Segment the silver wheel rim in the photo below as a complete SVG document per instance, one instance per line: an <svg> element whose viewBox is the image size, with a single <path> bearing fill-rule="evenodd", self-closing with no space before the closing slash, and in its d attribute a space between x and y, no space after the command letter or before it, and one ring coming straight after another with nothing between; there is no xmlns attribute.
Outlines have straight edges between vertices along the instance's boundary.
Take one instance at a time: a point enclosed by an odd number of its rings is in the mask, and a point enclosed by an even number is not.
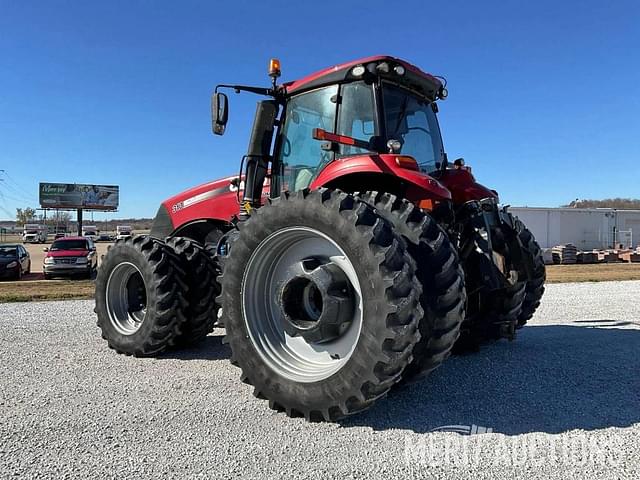
<svg viewBox="0 0 640 480"><path fill-rule="evenodd" d="M138 331L144 320L146 313L146 286L140 270L133 264L129 262L121 262L110 273L107 281L106 292L106 305L110 323L120 334L131 335Z"/></svg>
<svg viewBox="0 0 640 480"><path fill-rule="evenodd" d="M314 229L306 227L287 227L272 234L264 240L252 254L245 269L242 286L242 312L249 336L259 354L272 370L289 379L300 382L313 382L325 379L337 372L348 361L356 347L362 327L362 294L356 271L342 248L328 236ZM284 282L299 270L303 260L320 257L326 262L333 262L343 271L350 283L355 297L353 316L347 329L338 337L327 342L319 343L308 342L300 336L289 336L284 329L284 317L278 303L278 293Z"/></svg>

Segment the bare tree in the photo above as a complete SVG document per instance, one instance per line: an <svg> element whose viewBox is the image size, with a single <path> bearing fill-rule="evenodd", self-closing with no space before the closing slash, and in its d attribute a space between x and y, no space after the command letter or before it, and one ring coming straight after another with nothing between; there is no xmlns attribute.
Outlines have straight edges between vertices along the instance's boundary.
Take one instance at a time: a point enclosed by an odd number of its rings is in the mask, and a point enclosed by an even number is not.
<svg viewBox="0 0 640 480"><path fill-rule="evenodd" d="M16 219L18 225L23 225L30 222L36 219L36 210L27 206L26 208L16 208Z"/></svg>

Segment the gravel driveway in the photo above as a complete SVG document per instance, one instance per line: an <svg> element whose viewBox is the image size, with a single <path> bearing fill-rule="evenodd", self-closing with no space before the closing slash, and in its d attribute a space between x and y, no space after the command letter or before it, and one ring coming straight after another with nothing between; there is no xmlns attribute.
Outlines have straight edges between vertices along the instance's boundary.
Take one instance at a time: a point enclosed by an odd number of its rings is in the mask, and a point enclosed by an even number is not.
<svg viewBox="0 0 640 480"><path fill-rule="evenodd" d="M369 411L336 424L311 424L270 411L265 403L252 397L250 387L239 382L239 371L228 363L229 350L221 344L223 331L215 331L200 348L166 354L154 359L137 359L118 355L108 349L96 330L92 301L49 302L0 305L0 472L2 478L356 478L510 478L517 477L558 478L640 478L640 282L611 282L596 284L550 284L539 313L513 344L503 341L485 348L479 353L450 359L425 381L392 393ZM441 426L456 432L431 432Z"/></svg>

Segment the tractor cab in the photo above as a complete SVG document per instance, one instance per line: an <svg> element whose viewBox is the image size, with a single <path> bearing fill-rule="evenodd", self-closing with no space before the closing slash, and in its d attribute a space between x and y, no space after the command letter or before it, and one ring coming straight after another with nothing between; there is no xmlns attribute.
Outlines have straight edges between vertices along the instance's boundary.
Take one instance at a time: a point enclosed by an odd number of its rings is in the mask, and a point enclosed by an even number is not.
<svg viewBox="0 0 640 480"><path fill-rule="evenodd" d="M389 173L399 167L425 177L447 165L436 114L437 108L435 101L446 97L447 91L440 80L401 60L385 56L378 56L351 62L324 70L297 81L276 85L274 80L280 75L279 62L271 60L270 71L275 84L269 90L254 87L230 86L237 91L248 91L274 97L258 103L249 150L244 162L247 185L243 205L247 208L258 206L266 171L271 170L270 195L276 197L283 191L295 191L315 186L318 179L332 163L339 161L341 170L351 168L354 173ZM223 134L228 116L227 98L217 90L225 86L217 86L213 99L213 132Z"/></svg>

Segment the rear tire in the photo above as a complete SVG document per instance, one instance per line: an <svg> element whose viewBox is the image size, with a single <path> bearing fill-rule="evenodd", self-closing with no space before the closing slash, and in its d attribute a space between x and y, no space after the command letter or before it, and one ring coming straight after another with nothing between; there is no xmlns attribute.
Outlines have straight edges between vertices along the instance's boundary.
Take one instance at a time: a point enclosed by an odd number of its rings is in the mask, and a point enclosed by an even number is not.
<svg viewBox="0 0 640 480"><path fill-rule="evenodd" d="M220 288L217 278L220 273L215 260L206 252L204 248L195 241L182 237L173 237L168 239L166 243L179 256L186 271L186 279L189 289L187 296L189 306L185 312L186 320L182 326L181 333L175 338L175 343L180 346L198 343L213 331L217 319L219 308L216 300L220 293Z"/></svg>
<svg viewBox="0 0 640 480"><path fill-rule="evenodd" d="M546 269L541 249L531 231L527 229L523 222L516 218L516 229L519 233L520 240L529 255L533 257L531 261L533 265L533 278L527 281L525 291L525 295L521 311L518 317L517 328L522 328L533 315L539 306L545 290L544 284L546 279Z"/></svg>
<svg viewBox="0 0 640 480"><path fill-rule="evenodd" d="M418 380L439 366L448 356L459 335L460 326L465 316L465 306L466 298L464 272L460 266L457 253L446 234L431 217L407 200L385 193L367 192L357 196L375 209L379 214L393 224L394 230L404 238L407 243L409 252L417 264L416 278L422 283L423 291L419 299L425 315L418 324L421 338L414 348L412 361L403 373L403 381Z"/></svg>
<svg viewBox="0 0 640 480"><path fill-rule="evenodd" d="M400 380L402 372L411 360L413 347L419 339L418 323L423 314L419 301L421 286L414 276L414 262L407 253L403 240L394 234L390 225L364 203L345 193L322 189L300 191L290 195L286 193L254 212L248 220L239 224L240 230L225 262L222 280L222 307L228 342L232 351L232 363L242 369L242 381L254 386L254 396L268 400L270 407L291 416L303 416L308 420L332 421L367 408ZM338 266L348 278L355 306L349 315L350 323L342 323L338 336L316 342L299 335L288 336L287 329L285 292L292 281L277 275L305 262L317 262L321 268ZM273 308L265 300L279 293L281 301ZM350 288L332 291L339 296ZM337 354L338 346L344 350L344 355Z"/></svg>
<svg viewBox="0 0 640 480"><path fill-rule="evenodd" d="M117 241L106 253L96 279L96 311L98 318L97 324L110 348L127 355L146 356L158 353L174 343L185 320L184 311L187 307L186 297L187 287L184 271L181 266L179 257L161 241L147 236L139 236Z"/></svg>

